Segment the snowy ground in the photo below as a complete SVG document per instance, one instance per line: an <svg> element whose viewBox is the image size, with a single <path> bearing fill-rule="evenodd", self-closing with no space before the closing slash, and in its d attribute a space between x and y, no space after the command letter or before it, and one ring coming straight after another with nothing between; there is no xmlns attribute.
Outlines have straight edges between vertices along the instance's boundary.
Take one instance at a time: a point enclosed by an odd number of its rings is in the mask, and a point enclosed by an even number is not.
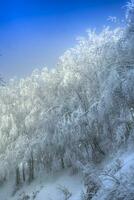
<svg viewBox="0 0 134 200"><path fill-rule="evenodd" d="M69 195L69 200L80 200L81 198L82 191L84 191L84 185L82 179L82 177L77 174L78 175L71 175L68 169L67 171L58 172L54 174L41 176L29 185L24 185L14 196L12 195L13 191L13 183L9 181L8 184L3 185L5 186L0 187L0 200L66 200L63 190ZM117 178L120 182L120 176L124 179L127 175L128 177L128 183L129 181L129 177L131 182L131 177L134 164L134 154L131 150L131 153L129 152L124 153L119 155L114 159L109 162L104 166L104 170L108 171L109 174L113 174L113 177ZM100 176L101 184L102 182L101 187L100 189L94 197L93 200L107 200L107 197L109 193L115 185L115 179L111 177L107 176ZM129 190L131 186L128 185Z"/></svg>
<svg viewBox="0 0 134 200"><path fill-rule="evenodd" d="M61 200L65 199L65 196L61 190L61 188L69 191L68 195L70 196L69 200L79 200L82 192L83 188L82 178L80 176L76 175L70 175L69 171L63 171L65 172L57 173L55 175L47 177L47 176L42 177L31 184L30 185L26 185L13 196L11 198L11 196L13 189L10 183L1 188L0 189L0 200L19 200L28 199L28 195L29 196L29 200ZM27 199L26 197L27 195Z"/></svg>
<svg viewBox="0 0 134 200"><path fill-rule="evenodd" d="M50 199L57 200L64 199L64 195L60 188L63 188L64 186L64 189L67 188L70 194L70 200L76 200L80 199L80 197L82 190L82 183L80 177L76 176L71 176L67 173L65 173L55 179L51 179L50 181L45 183L43 188L37 196L37 200L45 200L43 199L50 200Z"/></svg>

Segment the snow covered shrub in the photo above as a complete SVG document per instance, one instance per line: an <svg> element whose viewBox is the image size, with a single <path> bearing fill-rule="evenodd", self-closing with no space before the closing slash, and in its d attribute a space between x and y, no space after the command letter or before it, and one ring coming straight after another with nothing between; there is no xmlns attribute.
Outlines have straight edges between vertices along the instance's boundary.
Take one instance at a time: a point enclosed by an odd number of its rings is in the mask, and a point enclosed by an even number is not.
<svg viewBox="0 0 134 200"><path fill-rule="evenodd" d="M134 189L133 191L134 183L134 175L132 171L131 174L132 175L124 174L120 175L119 180L119 184L115 184L109 193L106 198L108 200L118 200L116 199L123 200L133 200L134 198Z"/></svg>
<svg viewBox="0 0 134 200"><path fill-rule="evenodd" d="M30 196L26 194L23 192L21 195L19 200L30 200Z"/></svg>
<svg viewBox="0 0 134 200"><path fill-rule="evenodd" d="M93 174L88 174L88 176L85 181L86 192L84 196L84 198L85 200L89 200L93 198L100 188L101 185L99 180L97 176Z"/></svg>
<svg viewBox="0 0 134 200"><path fill-rule="evenodd" d="M72 195L72 193L68 190L69 189L64 186L60 185L59 186L58 188L60 192L64 195L64 199L62 200L66 200L70 199L70 198Z"/></svg>
<svg viewBox="0 0 134 200"><path fill-rule="evenodd" d="M95 196L98 191L99 190L101 186L101 182L99 178L99 171L97 169L96 165L90 163L90 164L84 167L83 169L84 179L84 183L86 190L83 194L82 197L83 200L89 200L93 198L93 196Z"/></svg>
<svg viewBox="0 0 134 200"><path fill-rule="evenodd" d="M111 175L113 175L119 171L123 166L123 161L118 158L119 159L115 159L117 160L113 161L112 165L111 163L110 166L108 166L105 170L104 174Z"/></svg>

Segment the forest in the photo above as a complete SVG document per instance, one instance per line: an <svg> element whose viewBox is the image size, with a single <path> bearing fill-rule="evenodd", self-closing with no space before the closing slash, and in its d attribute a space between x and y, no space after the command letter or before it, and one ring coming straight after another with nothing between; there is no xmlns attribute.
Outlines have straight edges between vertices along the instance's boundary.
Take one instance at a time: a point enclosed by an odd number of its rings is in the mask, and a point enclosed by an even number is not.
<svg viewBox="0 0 134 200"><path fill-rule="evenodd" d="M99 34L94 31L88 31L87 36L79 39L76 46L66 51L60 58L55 69L49 70L45 68L41 70L36 69L30 76L24 79L17 80L13 79L6 83L1 81L0 92L0 186L3 187L11 178L15 194L25 184L30 184L41 174L52 174L64 170L69 169L71 174L80 174L83 178L85 191L81 195L81 200L134 200L134 169L133 171L134 157L133 151L134 145L134 2L133 0L127 4L126 9L125 21L123 25L114 29L107 27L102 30ZM105 189L105 183L104 179L108 179L110 183L109 189ZM130 154L133 159L127 160ZM124 163L128 164L126 169ZM65 200L71 198L66 196Z"/></svg>

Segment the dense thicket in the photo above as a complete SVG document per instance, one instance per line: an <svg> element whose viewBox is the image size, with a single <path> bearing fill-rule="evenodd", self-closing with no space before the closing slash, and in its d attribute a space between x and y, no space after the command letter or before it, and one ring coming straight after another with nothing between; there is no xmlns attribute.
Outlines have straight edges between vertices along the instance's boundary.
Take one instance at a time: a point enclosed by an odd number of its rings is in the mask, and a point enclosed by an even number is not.
<svg viewBox="0 0 134 200"><path fill-rule="evenodd" d="M126 18L126 24L125 28L117 28L113 30L106 28L99 34L89 31L87 37L80 39L76 47L69 50L60 58L56 69L50 71L47 69L35 70L29 78L19 80L11 80L6 87L0 87L0 172L1 180L5 180L11 172L16 172L16 183L18 184L26 180L30 182L36 176L39 169L47 171L55 171L64 168L71 167L75 171L80 169L92 162L97 163L101 162L110 153L117 150L122 146L127 146L128 141L133 143L134 137L134 48L134 2L128 3Z"/></svg>

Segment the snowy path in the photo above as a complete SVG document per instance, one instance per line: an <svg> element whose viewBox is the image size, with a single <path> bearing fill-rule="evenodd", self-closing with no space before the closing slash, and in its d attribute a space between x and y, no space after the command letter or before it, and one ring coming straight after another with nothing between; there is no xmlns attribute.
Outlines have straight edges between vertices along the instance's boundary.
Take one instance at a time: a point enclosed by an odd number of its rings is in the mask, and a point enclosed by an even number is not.
<svg viewBox="0 0 134 200"><path fill-rule="evenodd" d="M37 200L55 200L62 200L64 199L64 195L62 193L59 189L60 186L67 188L72 195L69 199L72 200L79 200L82 190L82 185L81 178L79 176L73 175L75 176L70 176L69 173L65 173L55 178L49 179L51 180L45 183L43 188L37 196Z"/></svg>

